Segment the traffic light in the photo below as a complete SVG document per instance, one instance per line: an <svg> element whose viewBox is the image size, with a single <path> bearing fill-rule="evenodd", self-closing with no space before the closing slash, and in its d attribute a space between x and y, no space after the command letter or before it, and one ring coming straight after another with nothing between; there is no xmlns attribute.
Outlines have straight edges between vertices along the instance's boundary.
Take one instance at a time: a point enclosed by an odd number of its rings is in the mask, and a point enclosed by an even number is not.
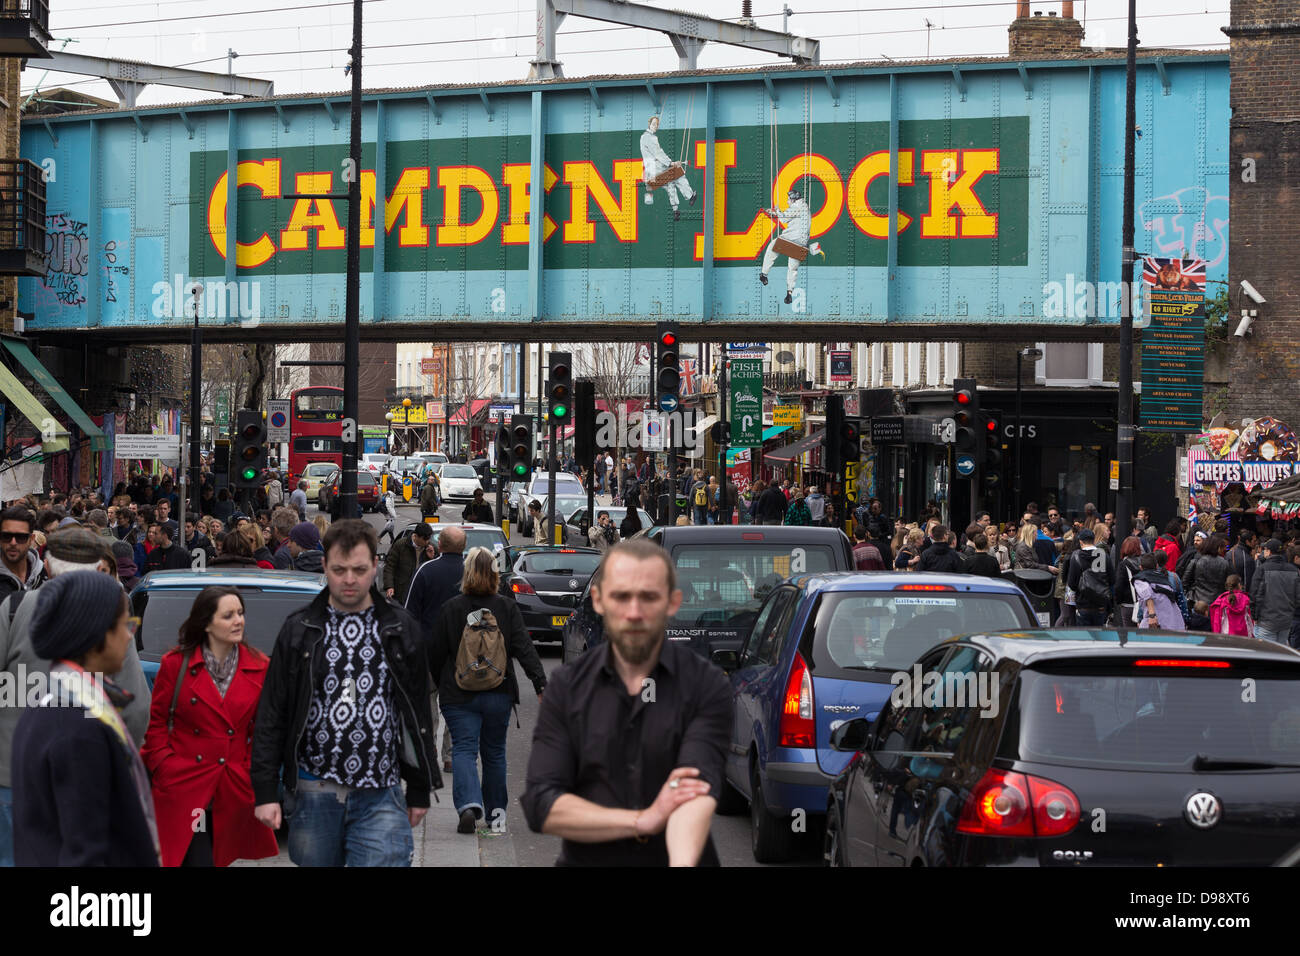
<svg viewBox="0 0 1300 956"><path fill-rule="evenodd" d="M678 328L675 323L658 323L656 327L657 343L657 404L660 411L671 412L677 409L679 402L680 380L679 339Z"/></svg>
<svg viewBox="0 0 1300 956"><path fill-rule="evenodd" d="M236 415L236 430L233 449L233 487L240 489L255 489L260 485L262 473L267 464L267 433L264 420L264 413L260 410L240 409Z"/></svg>
<svg viewBox="0 0 1300 956"><path fill-rule="evenodd" d="M823 471L836 476L842 471L844 459L842 455L842 431L845 424L843 398L837 395L829 395L825 402L825 430L823 434ZM855 455L853 460L857 460Z"/></svg>
<svg viewBox="0 0 1300 956"><path fill-rule="evenodd" d="M952 417L956 426L954 440L958 452L973 453L978 450L979 438L976 429L976 423L978 419L979 405L978 393L975 379L954 379Z"/></svg>
<svg viewBox="0 0 1300 956"><path fill-rule="evenodd" d="M983 427L984 450L981 462L983 485L986 493L992 494L1001 487L1003 464L1002 443L1000 431L1000 415L992 410L983 414L981 418Z"/></svg>
<svg viewBox="0 0 1300 956"><path fill-rule="evenodd" d="M562 427L572 421L573 403L574 399L571 354L564 352L550 352L549 357L549 375L547 385L548 407L548 423Z"/></svg>
<svg viewBox="0 0 1300 956"><path fill-rule="evenodd" d="M525 414L513 414L511 419L507 435L506 461L505 470L510 481L527 482L532 472L533 454L533 417Z"/></svg>
<svg viewBox="0 0 1300 956"><path fill-rule="evenodd" d="M597 424L595 398L595 383L590 380L578 380L574 386L574 456L584 468L590 467L596 453L596 444Z"/></svg>
<svg viewBox="0 0 1300 956"><path fill-rule="evenodd" d="M860 428L858 422L846 418L841 421L839 432L839 458L842 465L860 462Z"/></svg>

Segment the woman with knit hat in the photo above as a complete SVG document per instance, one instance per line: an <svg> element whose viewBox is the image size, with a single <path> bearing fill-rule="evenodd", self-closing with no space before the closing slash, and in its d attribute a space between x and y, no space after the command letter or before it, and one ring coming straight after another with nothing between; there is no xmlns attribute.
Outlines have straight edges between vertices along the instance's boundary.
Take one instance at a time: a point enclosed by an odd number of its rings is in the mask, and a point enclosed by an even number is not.
<svg viewBox="0 0 1300 956"><path fill-rule="evenodd" d="M31 643L38 656L51 661L50 690L35 707L24 709L13 738L13 798L15 863L20 866L158 866L158 838L148 774L119 711L128 697L104 676L122 670L137 622L128 617L128 600L116 577L92 571L75 571L56 576L37 592L37 605L31 623Z"/></svg>

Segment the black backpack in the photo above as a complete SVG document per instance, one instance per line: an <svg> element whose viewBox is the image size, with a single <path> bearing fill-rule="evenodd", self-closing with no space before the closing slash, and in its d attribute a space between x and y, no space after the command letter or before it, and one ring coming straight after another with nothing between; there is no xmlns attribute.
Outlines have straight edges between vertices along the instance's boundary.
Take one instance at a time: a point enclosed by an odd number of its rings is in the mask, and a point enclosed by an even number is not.
<svg viewBox="0 0 1300 956"><path fill-rule="evenodd" d="M1079 561L1083 566L1076 591L1076 606L1101 609L1107 608L1111 601L1111 592L1108 574L1103 567L1102 571L1094 570L1092 564L1084 553L1080 552L1073 559ZM1096 552L1104 560L1104 555L1100 552Z"/></svg>

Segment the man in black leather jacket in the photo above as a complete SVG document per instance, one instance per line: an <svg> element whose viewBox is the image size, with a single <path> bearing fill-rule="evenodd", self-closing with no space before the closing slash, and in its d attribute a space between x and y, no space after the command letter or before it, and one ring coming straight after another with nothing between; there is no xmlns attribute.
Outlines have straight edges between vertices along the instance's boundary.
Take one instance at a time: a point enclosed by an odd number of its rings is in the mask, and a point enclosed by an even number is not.
<svg viewBox="0 0 1300 956"><path fill-rule="evenodd" d="M407 866L413 853L412 830L428 811L430 792L442 788L428 703L431 690L426 650L419 624L405 609L387 600L375 585L377 545L376 531L361 520L335 521L324 538L326 588L309 606L290 615L279 633L262 690L252 748L251 773L257 819L276 829L281 824L281 784L285 817L292 820L289 843L290 858L300 866Z"/></svg>

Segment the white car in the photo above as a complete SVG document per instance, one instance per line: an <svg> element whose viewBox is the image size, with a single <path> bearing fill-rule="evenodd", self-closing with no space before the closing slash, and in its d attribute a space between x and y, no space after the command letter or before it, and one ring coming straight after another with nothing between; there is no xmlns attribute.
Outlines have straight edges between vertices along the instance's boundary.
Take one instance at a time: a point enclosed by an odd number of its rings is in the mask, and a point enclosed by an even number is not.
<svg viewBox="0 0 1300 956"><path fill-rule="evenodd" d="M438 479L444 501L451 502L468 502L472 500L475 492L483 489L477 473L473 467L467 464L447 463L442 465L438 472Z"/></svg>
<svg viewBox="0 0 1300 956"><path fill-rule="evenodd" d="M386 453L372 453L370 454L364 454L358 464L358 468L366 471L375 476L382 474L392 456Z"/></svg>

